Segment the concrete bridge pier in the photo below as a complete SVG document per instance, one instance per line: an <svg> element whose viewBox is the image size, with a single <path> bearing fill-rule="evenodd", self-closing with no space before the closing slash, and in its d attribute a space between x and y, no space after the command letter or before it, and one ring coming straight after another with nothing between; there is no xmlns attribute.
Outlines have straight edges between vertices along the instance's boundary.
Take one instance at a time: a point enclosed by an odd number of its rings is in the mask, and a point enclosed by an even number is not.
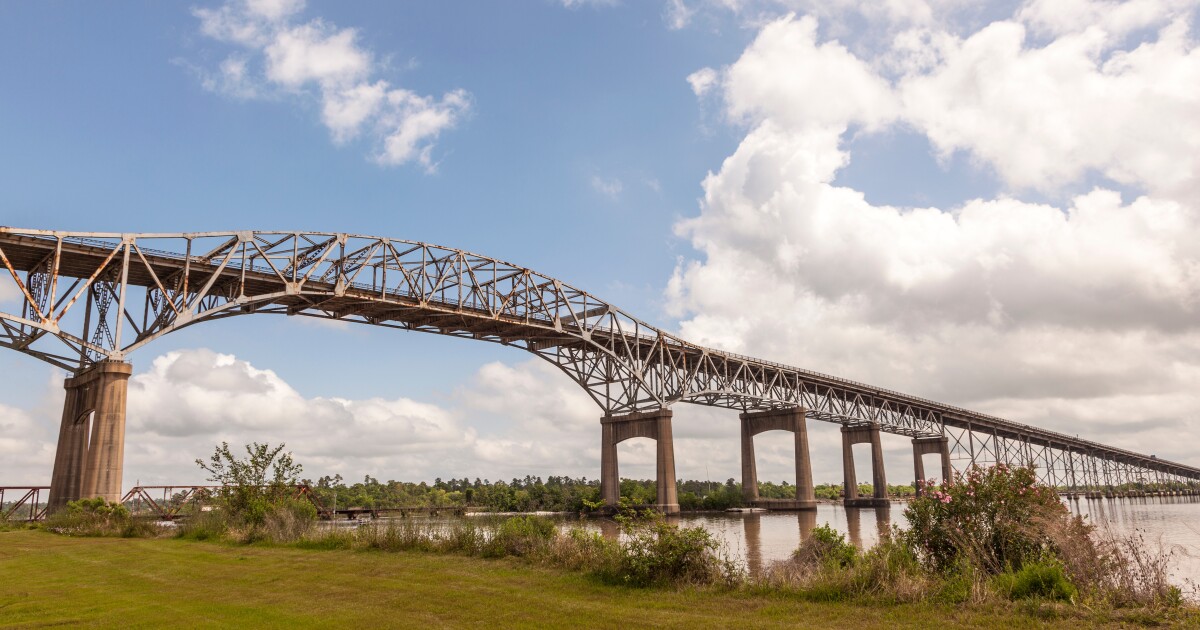
<svg viewBox="0 0 1200 630"><path fill-rule="evenodd" d="M602 417L601 496L607 507L616 508L620 495L620 479L618 469L617 444L625 440L638 437L647 437L655 440L657 444L657 499L656 508L669 515L678 514L680 510L677 495L677 481L675 473L671 420L673 413L669 408L643 412L636 412L618 416L606 415Z"/></svg>
<svg viewBox="0 0 1200 630"><path fill-rule="evenodd" d="M887 496L887 486L880 440L880 425L876 422L869 425L855 426L843 426L841 430L843 440L844 492L844 507L867 507L890 506ZM852 446L859 443L870 443L872 456L873 490L873 498L859 498Z"/></svg>
<svg viewBox="0 0 1200 630"><path fill-rule="evenodd" d="M949 449L947 437L917 437L912 440L914 455L915 477L915 488L916 496L922 496L922 486L927 479L925 473L923 455L934 453L939 454L941 459L941 480L947 483L952 481L952 473Z"/></svg>
<svg viewBox="0 0 1200 630"><path fill-rule="evenodd" d="M99 497L115 502L120 500L122 478L128 380L132 372L132 365L119 361L103 361L65 381L66 395L47 507L51 512L76 499Z"/></svg>
<svg viewBox="0 0 1200 630"><path fill-rule="evenodd" d="M805 416L806 410L802 407L741 413L741 431L742 487L744 500L747 505L774 510L816 510L816 502L812 476ZM795 461L796 493L794 499L776 499L764 500L759 498L754 445L754 435L770 430L780 430L793 432L795 440Z"/></svg>

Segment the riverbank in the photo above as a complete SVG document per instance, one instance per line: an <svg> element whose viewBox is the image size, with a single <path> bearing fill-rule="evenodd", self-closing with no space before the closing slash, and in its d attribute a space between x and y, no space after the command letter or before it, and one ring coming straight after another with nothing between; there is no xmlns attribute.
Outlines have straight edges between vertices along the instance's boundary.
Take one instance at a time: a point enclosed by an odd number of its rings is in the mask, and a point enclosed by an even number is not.
<svg viewBox="0 0 1200 630"><path fill-rule="evenodd" d="M1028 628L1067 623L1138 623L1138 619L1096 618L1061 605L1031 603L960 607L930 603L911 604L812 602L789 594L713 588L643 589L613 586L577 573L527 565L514 560L412 552L388 553L213 543L171 539L72 538L41 531L12 531L0 533L0 626L85 625L134 627L255 625L260 627L369 625L375 626L632 627L857 627ZM1200 616L1188 612L1173 622L1200 625Z"/></svg>

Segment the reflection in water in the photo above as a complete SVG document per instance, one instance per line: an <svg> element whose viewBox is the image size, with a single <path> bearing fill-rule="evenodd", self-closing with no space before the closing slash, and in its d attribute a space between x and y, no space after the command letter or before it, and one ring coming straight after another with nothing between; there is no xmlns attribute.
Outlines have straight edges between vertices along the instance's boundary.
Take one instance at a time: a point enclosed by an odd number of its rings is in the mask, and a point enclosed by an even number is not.
<svg viewBox="0 0 1200 630"><path fill-rule="evenodd" d="M799 526L800 541L806 540L811 536L812 532L817 526L817 510L805 510L797 513L797 517Z"/></svg>
<svg viewBox="0 0 1200 630"><path fill-rule="evenodd" d="M851 543L861 549L869 548L890 531L892 521L891 506L885 507L861 508L852 507L843 508L845 515L845 527L843 531ZM862 529L862 521L865 513L869 513L873 516L876 523L875 533L864 540ZM839 529L835 521L830 523L835 529ZM817 513L813 511L814 527Z"/></svg>
<svg viewBox="0 0 1200 630"><path fill-rule="evenodd" d="M875 512L877 529L877 535L876 540L880 539L886 536L890 533L891 523L891 505L884 507L879 507L873 508Z"/></svg>
<svg viewBox="0 0 1200 630"><path fill-rule="evenodd" d="M857 547L862 548L861 531L861 512L862 508L849 507L844 509L846 517L846 533L851 543Z"/></svg>
<svg viewBox="0 0 1200 630"><path fill-rule="evenodd" d="M743 518L743 528L746 545L745 552L747 567L751 574L760 574L762 570L762 542L761 537L762 515L758 513L748 513Z"/></svg>
<svg viewBox="0 0 1200 630"><path fill-rule="evenodd" d="M817 511L813 510L785 513L744 513L741 519L745 543L745 562L750 573L759 574L770 562L786 558L803 541L809 538L817 525ZM776 556L774 547L783 547L791 543L793 538L780 536L783 532L768 531L769 542L765 545L763 535L764 521L768 523L768 529L773 530L776 523L790 522L794 518L797 525L795 542L782 556ZM768 548L766 560L764 563L764 547ZM774 540L778 536L781 540Z"/></svg>

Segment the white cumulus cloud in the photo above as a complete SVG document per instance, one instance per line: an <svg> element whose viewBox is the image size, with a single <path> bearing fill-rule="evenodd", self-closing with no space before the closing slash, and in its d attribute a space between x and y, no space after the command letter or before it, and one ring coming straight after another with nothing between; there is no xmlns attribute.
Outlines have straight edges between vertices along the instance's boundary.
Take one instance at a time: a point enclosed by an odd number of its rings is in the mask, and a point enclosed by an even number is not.
<svg viewBox="0 0 1200 630"><path fill-rule="evenodd" d="M299 16L305 6L301 0L231 0L217 9L201 8L193 10L200 23L200 33L236 48L213 70L201 70L203 87L239 98L254 98L277 93L300 96L314 95L321 102L321 118L336 143L345 143L367 133L375 144L373 159L382 165L398 165L414 162L431 171L437 166L432 156L433 145L442 132L456 127L471 110L470 95L462 89L452 90L439 97L422 95L374 77L380 69L374 53L360 45L357 29L340 27L319 18L301 22Z"/></svg>

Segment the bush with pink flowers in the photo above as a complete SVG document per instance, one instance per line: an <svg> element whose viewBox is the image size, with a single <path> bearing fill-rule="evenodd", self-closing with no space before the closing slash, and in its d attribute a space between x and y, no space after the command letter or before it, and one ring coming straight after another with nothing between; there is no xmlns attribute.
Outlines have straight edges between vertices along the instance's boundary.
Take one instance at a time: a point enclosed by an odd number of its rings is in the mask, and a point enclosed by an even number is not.
<svg viewBox="0 0 1200 630"><path fill-rule="evenodd" d="M922 489L922 495L909 503L905 513L910 525L907 535L909 544L928 568L938 572L946 572L967 565L989 574L1017 569L1055 550L1053 532L1059 531L1064 521L1071 519L1069 512L1059 500L1053 488L1038 484L1034 468L1015 468L1000 464L987 469L975 468L952 483L926 483Z"/></svg>

